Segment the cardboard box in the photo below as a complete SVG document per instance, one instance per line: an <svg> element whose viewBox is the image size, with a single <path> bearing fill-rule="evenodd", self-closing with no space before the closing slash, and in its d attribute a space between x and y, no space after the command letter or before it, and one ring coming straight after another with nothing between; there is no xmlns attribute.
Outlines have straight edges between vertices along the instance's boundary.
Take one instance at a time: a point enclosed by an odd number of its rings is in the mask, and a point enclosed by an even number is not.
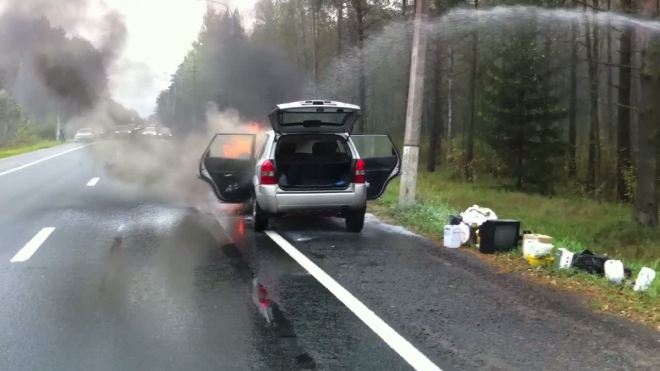
<svg viewBox="0 0 660 371"><path fill-rule="evenodd" d="M546 235L538 234L526 234L524 235L523 236L523 245L525 241L526 240L531 239L543 243L551 244L554 242L553 241L552 237Z"/></svg>

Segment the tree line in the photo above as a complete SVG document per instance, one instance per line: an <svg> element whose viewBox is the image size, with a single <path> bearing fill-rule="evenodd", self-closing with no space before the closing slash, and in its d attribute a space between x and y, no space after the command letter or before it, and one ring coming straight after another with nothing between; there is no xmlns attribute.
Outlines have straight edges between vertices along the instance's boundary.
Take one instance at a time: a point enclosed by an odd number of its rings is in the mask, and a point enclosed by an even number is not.
<svg viewBox="0 0 660 371"><path fill-rule="evenodd" d="M0 146L18 146L42 139L55 139L58 119L63 129L69 125L71 132L82 125L89 125L88 120L80 117L94 113L94 123L104 121L104 125L113 125L130 122L140 115L112 100L108 92L107 57L84 38L68 36L62 28L52 26L46 17L37 18L18 15L7 11L0 18Z"/></svg>
<svg viewBox="0 0 660 371"><path fill-rule="evenodd" d="M429 33L421 147L426 171L434 172L438 167L469 183L488 176L517 190L550 194L565 193L634 205L634 218L641 226L658 226L657 195L659 169L658 136L660 88L660 49L657 30L658 0L559 0L514 2L536 8L508 10L495 7L514 4L509 1L480 1L430 0L430 18L425 31ZM218 12L209 7L198 39L180 65L169 88L158 96L157 116L179 128L200 128L210 101L221 109L232 107L248 118L263 116L275 103L310 97L355 102L364 108L364 114L355 131L388 133L395 139L403 137L406 110L415 0L261 0L255 5L252 29L246 30L239 12ZM635 18L635 22L626 21L621 15Z"/></svg>

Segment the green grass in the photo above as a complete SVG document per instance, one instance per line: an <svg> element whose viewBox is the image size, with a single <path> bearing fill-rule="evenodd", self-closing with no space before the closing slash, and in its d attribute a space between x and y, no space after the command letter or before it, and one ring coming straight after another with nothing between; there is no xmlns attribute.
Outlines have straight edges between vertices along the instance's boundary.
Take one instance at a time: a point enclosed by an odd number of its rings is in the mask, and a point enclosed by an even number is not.
<svg viewBox="0 0 660 371"><path fill-rule="evenodd" d="M42 141L28 145L13 147L0 147L0 159L25 153L56 146L63 143L57 141Z"/></svg>
<svg viewBox="0 0 660 371"><path fill-rule="evenodd" d="M407 227L434 239L441 241L444 227L450 214L456 214L475 204L493 209L499 218L520 219L523 229L553 236L555 246L578 252L588 249L597 254L604 254L623 261L624 265L631 268L634 280L643 265L660 272L660 230L648 230L637 227L631 220L632 211L630 206L598 202L578 197L548 197L505 190L488 180L473 184L453 181L443 172L432 173L420 172L417 185L417 204L406 210L399 210L397 206L399 186L398 181L392 182L382 199L374 204L372 209L376 214L390 217ZM556 271L551 268L531 268L518 252L489 258L493 264L515 271L526 272L550 282L592 295L589 306L603 308L609 312L633 312L628 317L649 323L660 324L660 277L656 278L651 289L644 293L634 293L631 288L612 287L602 278L574 272Z"/></svg>

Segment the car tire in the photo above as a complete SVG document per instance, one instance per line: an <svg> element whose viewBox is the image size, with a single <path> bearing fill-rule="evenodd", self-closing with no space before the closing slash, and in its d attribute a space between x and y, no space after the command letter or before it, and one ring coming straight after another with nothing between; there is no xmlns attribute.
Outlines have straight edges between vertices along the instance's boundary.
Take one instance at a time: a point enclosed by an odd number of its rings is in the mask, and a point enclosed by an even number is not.
<svg viewBox="0 0 660 371"><path fill-rule="evenodd" d="M269 218L267 214L262 210L257 201L256 196L253 201L252 209L253 223L253 228L255 232L262 232L268 228Z"/></svg>
<svg viewBox="0 0 660 371"><path fill-rule="evenodd" d="M345 218L345 222L346 228L349 232L358 233L362 231L364 224L365 215L366 211L366 207L360 209L347 211Z"/></svg>

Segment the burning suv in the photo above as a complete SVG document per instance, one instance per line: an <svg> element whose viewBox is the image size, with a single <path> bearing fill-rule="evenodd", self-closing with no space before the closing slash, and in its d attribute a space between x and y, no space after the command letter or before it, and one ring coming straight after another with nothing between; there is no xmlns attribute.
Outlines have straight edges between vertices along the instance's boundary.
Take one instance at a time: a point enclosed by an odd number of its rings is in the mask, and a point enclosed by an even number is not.
<svg viewBox="0 0 660 371"><path fill-rule="evenodd" d="M312 100L277 105L268 116L273 129L264 134L257 144L256 134L216 134L203 154L199 164L199 177L208 183L219 200L228 203L243 203L251 200L254 230L261 231L267 229L270 218L278 215L298 213L308 213L344 218L347 230L359 233L363 228L367 201L379 198L384 192L389 182L400 173L400 156L390 137L385 134L351 134L354 125L361 115L359 106L334 101Z"/></svg>

